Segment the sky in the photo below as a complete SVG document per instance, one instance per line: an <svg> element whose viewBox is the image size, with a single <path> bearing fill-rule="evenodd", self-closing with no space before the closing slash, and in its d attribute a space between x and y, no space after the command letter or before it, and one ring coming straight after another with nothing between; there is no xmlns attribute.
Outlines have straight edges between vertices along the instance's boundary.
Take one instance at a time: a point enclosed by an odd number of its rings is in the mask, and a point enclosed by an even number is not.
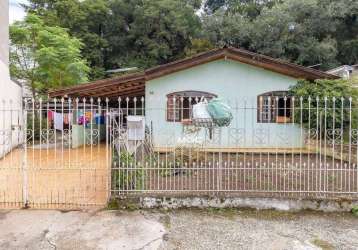
<svg viewBox="0 0 358 250"><path fill-rule="evenodd" d="M24 10L23 9L19 4L22 3L27 3L27 0L9 0L9 22L12 23L17 20L21 20L24 18L25 14Z"/></svg>

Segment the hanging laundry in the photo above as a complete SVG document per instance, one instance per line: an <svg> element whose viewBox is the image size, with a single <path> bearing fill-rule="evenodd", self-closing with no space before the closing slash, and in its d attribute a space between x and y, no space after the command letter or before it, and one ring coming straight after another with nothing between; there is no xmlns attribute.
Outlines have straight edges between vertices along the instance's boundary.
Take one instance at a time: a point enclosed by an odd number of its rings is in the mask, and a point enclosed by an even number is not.
<svg viewBox="0 0 358 250"><path fill-rule="evenodd" d="M95 117L95 122L97 125L102 124L106 123L103 121L105 121L104 116L100 114L96 114Z"/></svg>
<svg viewBox="0 0 358 250"><path fill-rule="evenodd" d="M63 114L61 113L54 113L54 128L57 130L63 130L63 121L64 123Z"/></svg>
<svg viewBox="0 0 358 250"><path fill-rule="evenodd" d="M64 124L67 125L69 124L69 115L68 114L64 114Z"/></svg>
<svg viewBox="0 0 358 250"><path fill-rule="evenodd" d="M54 118L54 112L52 110L48 110L47 115L48 121L51 125Z"/></svg>
<svg viewBox="0 0 358 250"><path fill-rule="evenodd" d="M71 123L72 119L72 113L66 113L62 116L64 116L64 123L65 125L69 125Z"/></svg>
<svg viewBox="0 0 358 250"><path fill-rule="evenodd" d="M81 125L87 125L89 123L89 119L85 117L81 116L80 116L78 120L78 124Z"/></svg>
<svg viewBox="0 0 358 250"><path fill-rule="evenodd" d="M89 112L85 112L86 121L87 120L91 120L93 116L92 112L88 111Z"/></svg>

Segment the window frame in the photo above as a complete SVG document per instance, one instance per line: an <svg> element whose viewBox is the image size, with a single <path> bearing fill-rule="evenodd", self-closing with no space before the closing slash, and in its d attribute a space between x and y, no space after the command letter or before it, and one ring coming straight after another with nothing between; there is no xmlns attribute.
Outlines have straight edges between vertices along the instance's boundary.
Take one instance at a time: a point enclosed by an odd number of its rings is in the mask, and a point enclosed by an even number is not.
<svg viewBox="0 0 358 250"><path fill-rule="evenodd" d="M184 108L182 105L181 98L192 98L192 100L198 99L199 100L203 97L209 100L217 97L217 95L209 92L201 91L189 90L185 90L187 91L179 91L170 93L166 95L166 121L169 122L182 122L183 120L183 113ZM195 104L189 103L189 118L190 120L192 110L192 106ZM174 101L174 97L176 98L175 103L171 103L171 101Z"/></svg>
<svg viewBox="0 0 358 250"><path fill-rule="evenodd" d="M280 90L281 91L272 91L261 94L257 96L257 123L284 123L291 122L292 116L293 116L292 111L293 101L292 96L288 95L288 91L284 91ZM281 109L278 105L277 98L284 98L286 97L287 98L286 105L286 111L284 110L286 113L288 109L288 115L287 113L283 116L279 116L279 109ZM269 107L267 112L269 113L269 118L263 118L262 115L264 111L263 110L263 102L268 99L269 98L270 102L268 105ZM284 122L280 122L278 121L278 117L284 117ZM287 107L287 102L289 103L289 107Z"/></svg>

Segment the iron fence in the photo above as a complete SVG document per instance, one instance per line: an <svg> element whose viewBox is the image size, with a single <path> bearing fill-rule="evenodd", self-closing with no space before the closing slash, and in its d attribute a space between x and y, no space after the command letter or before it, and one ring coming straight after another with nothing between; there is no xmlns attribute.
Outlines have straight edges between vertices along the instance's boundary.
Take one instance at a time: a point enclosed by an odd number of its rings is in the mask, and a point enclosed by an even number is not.
<svg viewBox="0 0 358 250"><path fill-rule="evenodd" d="M210 118L196 117L192 110L199 103L207 105L203 97L172 96L158 100L140 97L94 99L90 98L75 99L25 100L22 108L3 101L0 109L0 207L57 207L104 206L110 197L121 196L197 196L206 195L236 197L241 196L334 198L339 197L356 199L358 195L358 116L356 99L338 97L308 98L264 95L259 97L223 100L230 108L232 119L224 125Z"/></svg>

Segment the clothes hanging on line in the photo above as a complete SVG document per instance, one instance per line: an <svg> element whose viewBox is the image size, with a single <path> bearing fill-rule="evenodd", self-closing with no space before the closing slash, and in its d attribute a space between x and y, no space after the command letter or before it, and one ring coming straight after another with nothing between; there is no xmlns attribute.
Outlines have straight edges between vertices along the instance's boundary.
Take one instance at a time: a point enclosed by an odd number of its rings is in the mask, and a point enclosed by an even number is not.
<svg viewBox="0 0 358 250"><path fill-rule="evenodd" d="M63 114L61 113L54 113L54 128L57 130L63 130L63 122L64 124Z"/></svg>
<svg viewBox="0 0 358 250"><path fill-rule="evenodd" d="M48 110L47 115L47 117L49 124L53 124L53 128L57 130L62 130L64 129L64 125L68 125L71 123L72 119L72 113L61 113L55 112L51 110Z"/></svg>
<svg viewBox="0 0 358 250"><path fill-rule="evenodd" d="M47 114L48 122L51 124L54 118L54 112L52 110L48 110Z"/></svg>
<svg viewBox="0 0 358 250"><path fill-rule="evenodd" d="M72 114L70 113L66 113L64 114L63 115L64 123L65 125L69 125L71 123L72 119Z"/></svg>

